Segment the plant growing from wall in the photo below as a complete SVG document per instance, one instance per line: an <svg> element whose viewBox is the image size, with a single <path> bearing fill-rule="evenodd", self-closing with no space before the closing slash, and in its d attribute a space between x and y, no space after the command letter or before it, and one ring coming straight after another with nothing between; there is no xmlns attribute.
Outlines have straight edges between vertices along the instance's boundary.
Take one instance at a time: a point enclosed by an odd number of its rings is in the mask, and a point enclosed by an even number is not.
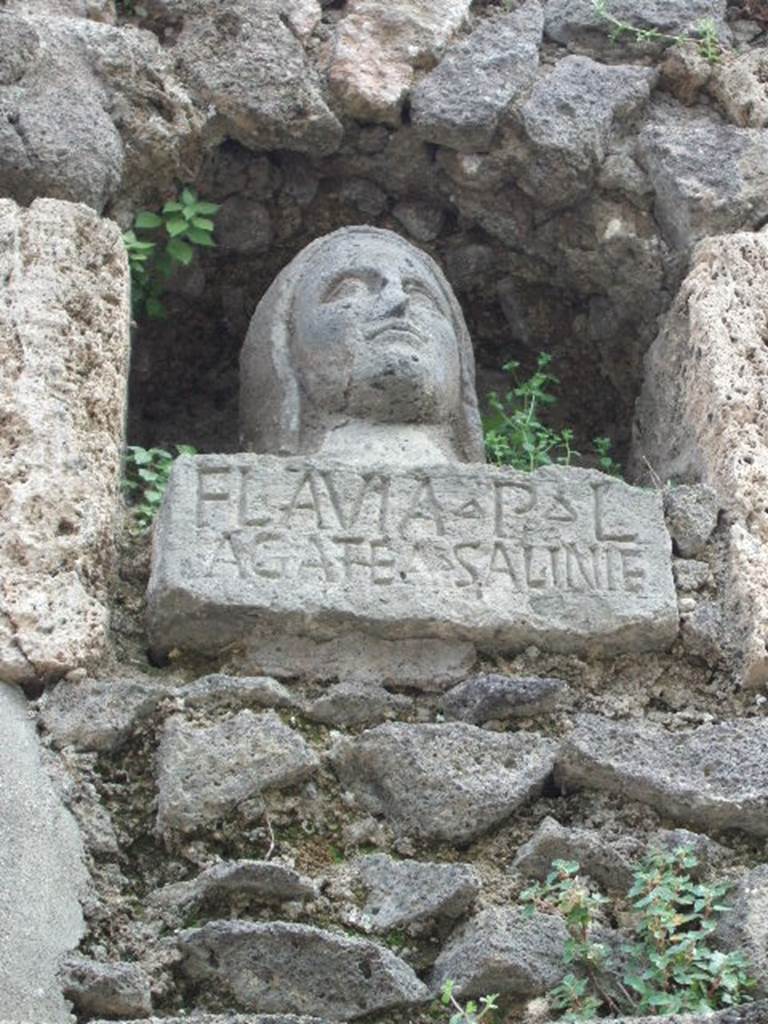
<svg viewBox="0 0 768 1024"><path fill-rule="evenodd" d="M155 515L160 506L168 481L174 459L180 455L196 455L196 449L188 445L175 445L176 456L164 449L130 446L126 449L124 478L123 485L132 506L132 512L137 532L146 532L151 526Z"/></svg>
<svg viewBox="0 0 768 1024"><path fill-rule="evenodd" d="M490 462L525 471L532 471L540 467L553 464L570 465L573 460L582 457L572 447L574 434L570 428L554 430L542 421L542 412L556 403L557 399L553 391L560 380L550 371L551 357L548 353L539 353L535 371L527 379L519 380L517 376L520 364L513 360L502 367L512 377L512 386L502 395L492 391L486 396L492 412L483 420L486 455ZM612 475L621 476L621 467L610 455L611 441L605 436L592 440L597 463L601 470Z"/></svg>
<svg viewBox="0 0 768 1024"><path fill-rule="evenodd" d="M679 45L693 40L697 43L700 54L713 65L721 61L721 48L718 38L716 25L712 18L706 18L699 21L686 33L676 35L663 33L654 28L646 29L620 19L611 14L608 7L608 0L592 0L592 5L596 12L609 28L610 37L616 41L625 37L638 44L661 42Z"/></svg>
<svg viewBox="0 0 768 1024"><path fill-rule="evenodd" d="M704 1013L750 1001L748 990L754 986L743 953L724 953L708 945L719 915L729 909L722 902L728 884L696 882L689 872L698 865L692 849L682 846L673 852L655 852L643 861L636 872L628 896L634 915L631 943L624 947L623 968L616 964L604 944L593 940L600 910L608 900L592 891L580 876L577 862L555 861L544 883L535 883L520 895L528 910L562 914L570 937L564 951L565 962L575 967L548 996L552 1009L564 1013L561 1019L569 1024L593 1019L601 1011L628 1016L650 1016L692 1012Z"/></svg>
<svg viewBox="0 0 768 1024"><path fill-rule="evenodd" d="M201 200L191 188L184 188L176 199L165 203L160 213L142 210L135 215L132 228L122 235L128 256L131 278L131 298L134 317L138 319L145 315L160 320L166 316L162 295L171 276L178 267L186 267L193 261L197 249L216 246L213 238L214 218L220 207L216 204Z"/></svg>
<svg viewBox="0 0 768 1024"><path fill-rule="evenodd" d="M486 1019L497 1007L496 1001L498 995L482 996L478 1002L471 1000L462 1005L453 994L455 982L450 979L444 982L441 991L441 1001L444 1006L450 1007L453 1012L449 1019L449 1024L478 1024Z"/></svg>

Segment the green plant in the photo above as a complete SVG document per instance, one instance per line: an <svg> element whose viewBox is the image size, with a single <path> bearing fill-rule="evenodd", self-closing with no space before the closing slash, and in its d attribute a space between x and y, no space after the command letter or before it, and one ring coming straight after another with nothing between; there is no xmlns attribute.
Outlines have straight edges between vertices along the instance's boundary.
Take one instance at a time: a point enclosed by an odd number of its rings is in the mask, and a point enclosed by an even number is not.
<svg viewBox="0 0 768 1024"><path fill-rule="evenodd" d="M513 385L502 398L496 391L489 393L488 401L493 413L484 421L486 454L491 462L512 466L517 469L529 471L554 462L568 465L575 454L571 447L573 432L568 428L556 432L540 421L540 410L555 403L557 399L549 390L560 381L549 370L551 356L546 353L539 353L536 370L528 379L518 382L516 376L520 364L513 360L502 367L512 378Z"/></svg>
<svg viewBox="0 0 768 1024"><path fill-rule="evenodd" d="M595 437L593 440L593 447L600 470L609 475L621 477L622 473L621 465L613 459L611 454L612 442L609 437Z"/></svg>
<svg viewBox="0 0 768 1024"><path fill-rule="evenodd" d="M610 35L612 39L618 41L623 36L628 36L635 42L640 44L658 42L665 42L673 44L681 44L693 40L697 41L699 53L713 65L721 61L721 48L718 38L716 25L712 18L705 18L696 23L688 32L676 35L663 33L654 28L645 29L622 20L612 15L608 9L608 0L592 0L592 6L601 19L611 26Z"/></svg>
<svg viewBox="0 0 768 1024"><path fill-rule="evenodd" d="M142 533L148 530L161 503L168 481L175 456L166 450L158 448L145 448L138 446L128 446L126 451L123 487L131 499L133 515L137 530ZM188 445L175 445L177 455L196 455L196 449Z"/></svg>
<svg viewBox="0 0 768 1024"><path fill-rule="evenodd" d="M482 1021L497 1008L496 1000L499 994L480 997L479 1004L472 1000L468 1001L464 1006L454 997L453 990L456 983L452 980L445 980L441 990L441 1001L444 1006L450 1006L455 1012L449 1017L449 1024L478 1024Z"/></svg>
<svg viewBox="0 0 768 1024"><path fill-rule="evenodd" d="M127 251L131 276L131 297L134 316L138 318L145 314L151 318L165 318L166 312L161 297L172 274L180 266L187 266L192 262L197 248L215 247L213 236L214 223L211 218L217 213L219 206L199 199L193 190L184 188L176 200L166 202L160 213L142 210L135 215L132 228L124 233L123 238Z"/></svg>
<svg viewBox="0 0 768 1024"><path fill-rule="evenodd" d="M542 410L555 404L557 400L553 390L560 380L550 371L551 356L546 353L539 353L535 371L526 380L518 381L517 374L520 364L514 360L506 363L503 368L512 378L512 387L501 397L495 390L486 396L492 412L483 420L486 454L490 462L526 471L552 464L570 465L573 460L582 457L572 447L574 432L566 427L557 432L541 421ZM608 437L597 437L592 441L599 468L610 475L621 476L621 466L610 455L612 443Z"/></svg>
<svg viewBox="0 0 768 1024"><path fill-rule="evenodd" d="M748 989L754 986L744 956L738 952L725 953L711 948L708 942L716 926L716 916L729 909L721 902L728 886L721 883L708 884L694 880L690 873L698 861L689 847L681 847L673 852L654 852L640 864L628 895L634 914L631 943L624 947L624 969L620 971L604 945L593 940L592 934L605 898L591 891L579 874L579 864L556 860L544 883L535 883L520 895L531 915L534 909L562 914L569 934L563 959L576 969L548 994L552 1009L563 1012L562 1020L572 1022L591 1020L602 1010L627 1016L664 1015L685 1012L705 1012L749 1001Z"/></svg>

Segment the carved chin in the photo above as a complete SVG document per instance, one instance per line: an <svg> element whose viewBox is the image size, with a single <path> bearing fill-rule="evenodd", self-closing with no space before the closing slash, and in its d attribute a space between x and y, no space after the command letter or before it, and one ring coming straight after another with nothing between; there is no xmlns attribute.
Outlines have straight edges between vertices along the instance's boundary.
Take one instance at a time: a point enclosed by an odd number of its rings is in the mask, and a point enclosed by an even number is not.
<svg viewBox="0 0 768 1024"><path fill-rule="evenodd" d="M435 376L434 367L414 362L409 359L386 364L375 371L352 380L348 396L350 413L361 418L380 422L431 423L443 421L448 417L450 402L445 381Z"/></svg>

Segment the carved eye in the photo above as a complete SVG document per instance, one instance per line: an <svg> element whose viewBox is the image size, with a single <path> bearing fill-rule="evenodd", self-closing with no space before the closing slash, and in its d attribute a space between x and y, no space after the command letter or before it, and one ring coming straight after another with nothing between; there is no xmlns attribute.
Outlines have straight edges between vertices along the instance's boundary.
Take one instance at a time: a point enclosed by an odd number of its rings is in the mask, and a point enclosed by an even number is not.
<svg viewBox="0 0 768 1024"><path fill-rule="evenodd" d="M333 282L326 291L322 298L322 303L327 303L354 298L369 291L369 283L362 277L355 275L347 275Z"/></svg>
<svg viewBox="0 0 768 1024"><path fill-rule="evenodd" d="M409 297L411 305L420 306L423 308L436 312L443 316L446 315L440 298L424 284L417 280L408 280L403 282L403 288Z"/></svg>

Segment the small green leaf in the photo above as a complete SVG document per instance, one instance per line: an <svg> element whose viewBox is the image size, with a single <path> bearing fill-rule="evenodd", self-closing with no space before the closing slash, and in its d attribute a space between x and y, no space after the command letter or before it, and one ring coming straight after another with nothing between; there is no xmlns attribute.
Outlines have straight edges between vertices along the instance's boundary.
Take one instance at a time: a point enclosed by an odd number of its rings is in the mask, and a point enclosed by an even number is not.
<svg viewBox="0 0 768 1024"><path fill-rule="evenodd" d="M220 208L219 204L202 201L195 202L195 210L196 214L207 215L215 215Z"/></svg>
<svg viewBox="0 0 768 1024"><path fill-rule="evenodd" d="M182 218L171 218L165 222L166 231L171 237L175 237L181 234L187 230L187 222Z"/></svg>
<svg viewBox="0 0 768 1024"><path fill-rule="evenodd" d="M166 202L163 207L163 213L183 212L183 207L181 203L174 201L170 202Z"/></svg>
<svg viewBox="0 0 768 1024"><path fill-rule="evenodd" d="M198 245L205 247L215 247L215 243L208 232L198 228L190 227L186 233L186 237L191 241Z"/></svg>
<svg viewBox="0 0 768 1024"><path fill-rule="evenodd" d="M214 222L208 218L197 216L195 216L192 222L194 226L207 231L213 231L214 227Z"/></svg>
<svg viewBox="0 0 768 1024"><path fill-rule="evenodd" d="M189 265L194 256L194 248L186 242L178 238L172 238L167 247L167 252L177 261L185 266Z"/></svg>
<svg viewBox="0 0 768 1024"><path fill-rule="evenodd" d="M140 211L136 216L134 221L135 227L139 228L152 229L161 227L163 223L163 218L157 214L147 211Z"/></svg>

